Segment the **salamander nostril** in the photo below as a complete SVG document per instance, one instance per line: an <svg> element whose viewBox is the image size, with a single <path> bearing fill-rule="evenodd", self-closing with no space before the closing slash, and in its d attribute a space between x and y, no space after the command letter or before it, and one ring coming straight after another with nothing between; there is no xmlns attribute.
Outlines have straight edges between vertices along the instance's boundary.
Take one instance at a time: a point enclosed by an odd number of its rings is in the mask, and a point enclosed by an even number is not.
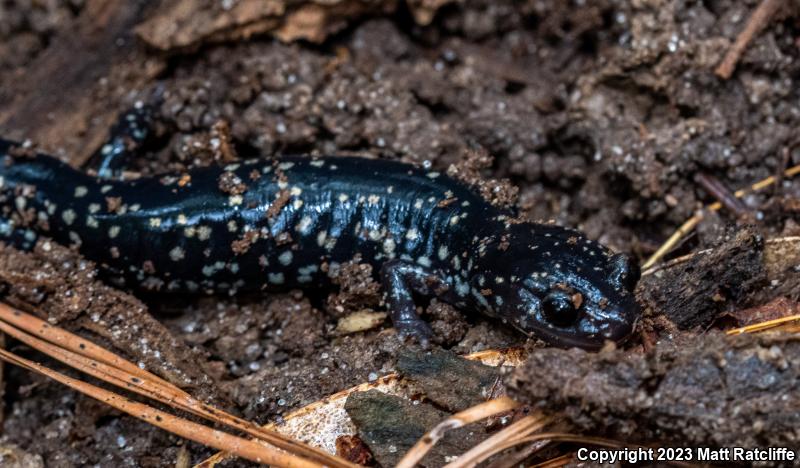
<svg viewBox="0 0 800 468"><path fill-rule="evenodd" d="M562 291L555 291L547 295L542 302L542 308L545 318L551 323L557 326L567 326L571 325L577 320L578 312L580 305L580 301L576 301L572 295Z"/></svg>

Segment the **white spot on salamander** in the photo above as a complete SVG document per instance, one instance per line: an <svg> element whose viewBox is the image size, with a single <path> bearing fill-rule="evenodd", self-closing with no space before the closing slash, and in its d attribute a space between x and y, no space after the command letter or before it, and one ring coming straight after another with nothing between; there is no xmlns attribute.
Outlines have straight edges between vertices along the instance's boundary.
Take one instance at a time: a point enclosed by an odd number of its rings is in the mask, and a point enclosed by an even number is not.
<svg viewBox="0 0 800 468"><path fill-rule="evenodd" d="M327 236L327 231L322 231L320 232L319 232L316 239L317 241L318 246L322 247L325 243Z"/></svg>
<svg viewBox="0 0 800 468"><path fill-rule="evenodd" d="M100 204L96 203L90 203L88 207L88 211L93 214L98 212L101 208Z"/></svg>
<svg viewBox="0 0 800 468"><path fill-rule="evenodd" d="M79 246L83 243L80 237L76 232L72 231L71 230L68 234L69 237L71 242L76 245Z"/></svg>
<svg viewBox="0 0 800 468"><path fill-rule="evenodd" d="M431 265L431 259L425 256L421 256L417 259L417 263L425 267L430 267Z"/></svg>
<svg viewBox="0 0 800 468"><path fill-rule="evenodd" d="M318 271L319 270L319 266L315 264L309 264L308 266L302 267L298 269L298 272L303 275L307 275Z"/></svg>
<svg viewBox="0 0 800 468"><path fill-rule="evenodd" d="M79 198L83 197L87 195L88 191L87 187L83 186L76 186L74 190L74 197Z"/></svg>
<svg viewBox="0 0 800 468"><path fill-rule="evenodd" d="M169 255L172 260L176 262L177 262L184 259L185 257L185 252L181 247L177 246L170 250Z"/></svg>
<svg viewBox="0 0 800 468"><path fill-rule="evenodd" d="M308 217L309 216L304 216L295 227L296 231L306 236L310 231L311 226L313 222L312 218Z"/></svg>
<svg viewBox="0 0 800 468"><path fill-rule="evenodd" d="M373 241L377 241L381 239L385 234L385 232L380 231L376 229L373 229L368 232L368 237Z"/></svg>
<svg viewBox="0 0 800 468"><path fill-rule="evenodd" d="M197 228L197 233L198 237L201 241L205 241L211 238L212 228L202 225Z"/></svg>
<svg viewBox="0 0 800 468"><path fill-rule="evenodd" d="M332 251L337 243L338 239L337 237L331 237L326 240L325 245L325 249L328 251Z"/></svg>
<svg viewBox="0 0 800 468"><path fill-rule="evenodd" d="M241 205L243 201L243 197L240 195L231 195L229 198L229 204L232 206Z"/></svg>
<svg viewBox="0 0 800 468"><path fill-rule="evenodd" d="M72 225L76 218L76 214L74 210L72 209L66 209L62 214L62 218L64 222L68 225Z"/></svg>
<svg viewBox="0 0 800 468"><path fill-rule="evenodd" d="M283 273L278 272L280 273L268 273L268 279L269 283L270 283L278 285L282 285L285 281Z"/></svg>
<svg viewBox="0 0 800 468"><path fill-rule="evenodd" d="M412 228L407 231L405 237L409 240L413 240L411 241L418 239L419 235L418 231L417 230Z"/></svg>
<svg viewBox="0 0 800 468"><path fill-rule="evenodd" d="M464 297L469 293L469 287L467 283L463 282L458 279L457 278L455 282L456 284L456 292L459 296Z"/></svg>
<svg viewBox="0 0 800 468"><path fill-rule="evenodd" d="M442 245L438 250L438 258L443 261L446 260L447 257L449 253L448 248L446 245Z"/></svg>
<svg viewBox="0 0 800 468"><path fill-rule="evenodd" d="M108 231L108 234L111 239L116 238L120 232L120 226L111 226Z"/></svg>
<svg viewBox="0 0 800 468"><path fill-rule="evenodd" d="M282 265L287 266L292 263L293 256L292 252L288 250L282 253L278 258L279 261Z"/></svg>
<svg viewBox="0 0 800 468"><path fill-rule="evenodd" d="M155 217L149 219L149 223L150 227L152 227L157 228L161 226L161 218Z"/></svg>

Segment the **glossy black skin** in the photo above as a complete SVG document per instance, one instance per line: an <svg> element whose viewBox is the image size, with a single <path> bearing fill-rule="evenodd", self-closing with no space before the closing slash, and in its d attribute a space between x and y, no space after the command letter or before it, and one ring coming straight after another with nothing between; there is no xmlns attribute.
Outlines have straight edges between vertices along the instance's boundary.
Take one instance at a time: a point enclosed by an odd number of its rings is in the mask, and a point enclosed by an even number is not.
<svg viewBox="0 0 800 468"><path fill-rule="evenodd" d="M639 276L635 264L568 228L515 221L512 213L494 207L464 185L442 174L395 162L349 157L286 157L275 161L251 160L223 167L195 168L191 172L124 181L92 176L74 169L49 156L11 157L15 143L0 140L0 194L0 238L24 250L32 247L39 232L64 245L77 245L81 253L101 266L117 283L157 291L228 293L251 290L323 287L340 264L355 259L370 263L382 282L392 319L399 332L427 343L432 331L416 314L413 293L436 297L459 308L484 312L555 345L598 349L606 340L619 341L630 334L640 313L631 293ZM219 188L222 176L239 179L247 188L239 195ZM105 150L115 158L131 144L131 140L119 139Z"/></svg>

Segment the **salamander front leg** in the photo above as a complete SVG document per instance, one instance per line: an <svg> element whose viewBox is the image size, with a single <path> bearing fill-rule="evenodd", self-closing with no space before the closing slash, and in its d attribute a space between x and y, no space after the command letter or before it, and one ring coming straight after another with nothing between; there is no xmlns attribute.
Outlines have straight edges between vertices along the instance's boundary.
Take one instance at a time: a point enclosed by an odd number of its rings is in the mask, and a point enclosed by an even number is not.
<svg viewBox="0 0 800 468"><path fill-rule="evenodd" d="M449 286L440 278L428 270L412 263L399 260L393 260L384 264L381 270L381 278L393 323L402 338L411 337L427 348L433 335L431 327L417 315L412 293L414 292L426 296L442 296L449 290Z"/></svg>

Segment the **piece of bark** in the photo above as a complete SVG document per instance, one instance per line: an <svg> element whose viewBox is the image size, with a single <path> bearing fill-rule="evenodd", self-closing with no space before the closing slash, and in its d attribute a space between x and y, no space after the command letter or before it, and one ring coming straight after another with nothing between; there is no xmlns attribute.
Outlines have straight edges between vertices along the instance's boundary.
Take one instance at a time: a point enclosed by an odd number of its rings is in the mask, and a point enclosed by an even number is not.
<svg viewBox="0 0 800 468"><path fill-rule="evenodd" d="M501 374L498 368L485 365L479 362L470 361L458 356L451 352L442 350L436 350L429 352L421 352L405 351L398 357L397 372L418 384L424 391L426 397L438 405L453 412L457 412L486 401L496 396L498 382Z"/></svg>
<svg viewBox="0 0 800 468"><path fill-rule="evenodd" d="M402 398L386 394L376 390L351 394L345 404L345 409L357 428L359 436L367 445L380 465L386 467L395 466L402 456L431 428L450 415L425 403L415 404ZM449 458L463 453L477 444L484 431L477 431L469 426L449 431L422 461L420 466L433 467L444 466Z"/></svg>
<svg viewBox="0 0 800 468"><path fill-rule="evenodd" d="M685 330L700 326L706 326L722 315L747 305L752 296L760 291L767 282L763 256L764 248L764 240L752 230L742 228L729 240L706 255L699 255L684 264L644 277L639 288L641 292L640 297L647 306L658 313L666 316L681 329Z"/></svg>

